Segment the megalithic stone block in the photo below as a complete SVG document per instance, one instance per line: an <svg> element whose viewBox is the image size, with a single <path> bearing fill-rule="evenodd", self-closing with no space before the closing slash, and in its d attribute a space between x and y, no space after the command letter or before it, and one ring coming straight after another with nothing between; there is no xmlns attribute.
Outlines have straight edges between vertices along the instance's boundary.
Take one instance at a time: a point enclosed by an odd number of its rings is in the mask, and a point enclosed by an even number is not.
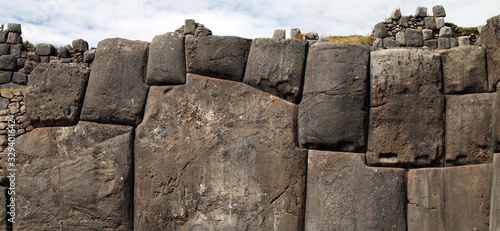
<svg viewBox="0 0 500 231"><path fill-rule="evenodd" d="M317 151L309 150L307 184L305 231L328 230L406 230L406 220L405 205L406 199L405 190L406 170L395 168L377 168L365 166L363 154Z"/></svg>
<svg viewBox="0 0 500 231"><path fill-rule="evenodd" d="M75 230L131 230L133 217L133 176L132 127L119 125L107 125L81 121L78 125L70 127L61 127L39 128L16 138L15 147L16 181L15 200L17 205L15 222L13 226L13 230L40 230L40 228L51 230L59 230L61 220L64 229ZM3 170L8 168L7 158L3 158Z"/></svg>
<svg viewBox="0 0 500 231"><path fill-rule="evenodd" d="M486 24L481 31L481 42L482 46L486 48L487 56L488 77L489 89L490 92L493 92L497 90L496 88L497 84L500 80L500 38L498 35L500 32L500 15L497 15L488 19Z"/></svg>
<svg viewBox="0 0 500 231"><path fill-rule="evenodd" d="M410 169L408 173L408 185L407 194L408 198L407 219L409 231L445 230L488 230L490 198L491 193L492 167L491 163L476 165L442 168L434 168Z"/></svg>
<svg viewBox="0 0 500 231"><path fill-rule="evenodd" d="M232 80L242 82L244 75L251 43L250 39L233 36L215 36L203 36L195 38L186 39L186 45L187 72L190 73L211 77Z"/></svg>
<svg viewBox="0 0 500 231"><path fill-rule="evenodd" d="M89 47L88 42L82 39L72 40L72 45L75 53L82 53L89 49Z"/></svg>
<svg viewBox="0 0 500 231"><path fill-rule="evenodd" d="M496 153L495 155L494 153L494 158L492 174L492 180L490 214L490 221L489 223L490 227L490 231L495 231L500 229L500 154Z"/></svg>
<svg viewBox="0 0 500 231"><path fill-rule="evenodd" d="M492 124L493 110L495 95L494 93L485 93L483 94L451 95L446 95L446 110L445 133L445 153L447 165L456 165L471 164L488 163L492 162L493 155L492 132Z"/></svg>
<svg viewBox="0 0 500 231"><path fill-rule="evenodd" d="M187 74L187 84L174 86L152 86L149 92L144 121L137 128L135 144L135 205L134 230L142 230L304 230L305 182L307 163L307 151L297 148L294 139L294 116L296 105L241 83Z"/></svg>
<svg viewBox="0 0 500 231"><path fill-rule="evenodd" d="M369 79L369 60L370 50L369 46L353 45L342 45L330 43L316 43L309 49L304 85L303 99L299 106L298 125L298 135L299 145L304 148L344 151L366 152L368 118L368 98L367 87Z"/></svg>
<svg viewBox="0 0 500 231"><path fill-rule="evenodd" d="M287 40L280 40L268 38L258 38L253 40L248 59L248 63L243 82L247 84L279 97L295 103L299 103L302 92L302 85L307 52L309 43L304 40L291 39Z"/></svg>
<svg viewBox="0 0 500 231"><path fill-rule="evenodd" d="M118 38L102 40L98 45L89 80L81 115L82 120L104 123L135 125L141 122L148 88L144 81L146 72L149 42L133 41Z"/></svg>
<svg viewBox="0 0 500 231"><path fill-rule="evenodd" d="M485 49L479 46L462 46L442 51L440 53L442 57L443 81L443 94L483 93L488 92L488 80L486 62L486 54Z"/></svg>
<svg viewBox="0 0 500 231"><path fill-rule="evenodd" d="M371 52L371 94L369 127L367 161L369 165L396 165L400 164L423 165L434 165L442 162L443 152L444 114L444 95L440 92L442 83L441 66L441 56L431 51L411 49L413 50L384 50Z"/></svg>
<svg viewBox="0 0 500 231"><path fill-rule="evenodd" d="M175 32L171 32L162 35L158 35L154 37L151 43L149 51L148 67L146 83L150 85L185 84L186 75L186 68L185 45L185 39L183 35Z"/></svg>

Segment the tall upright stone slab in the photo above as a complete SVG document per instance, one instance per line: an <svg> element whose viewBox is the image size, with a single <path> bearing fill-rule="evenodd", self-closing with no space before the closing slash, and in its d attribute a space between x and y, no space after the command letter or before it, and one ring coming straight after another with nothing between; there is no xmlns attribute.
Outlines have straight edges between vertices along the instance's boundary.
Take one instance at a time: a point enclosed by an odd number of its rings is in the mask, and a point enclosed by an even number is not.
<svg viewBox="0 0 500 231"><path fill-rule="evenodd" d="M251 40L249 39L233 36L202 36L196 38L186 39L186 46L187 72L206 76L242 82L244 76L248 55L250 50Z"/></svg>
<svg viewBox="0 0 500 231"><path fill-rule="evenodd" d="M486 62L486 54L485 49L480 46L462 46L442 51L440 53L442 57L443 81L443 94L483 93L488 92L488 82Z"/></svg>
<svg viewBox="0 0 500 231"><path fill-rule="evenodd" d="M492 168L491 164L476 165L442 168L434 168L410 169L408 173L408 205L407 209L408 219L408 231L447 230L488 230L492 172Z"/></svg>
<svg viewBox="0 0 500 231"><path fill-rule="evenodd" d="M443 151L444 115L444 95L440 92L442 79L441 72L441 57L431 51L412 49L408 50L384 50L371 52L371 94L367 161L369 165L396 165L401 164L420 165L433 165L441 162Z"/></svg>
<svg viewBox="0 0 500 231"><path fill-rule="evenodd" d="M483 94L451 95L446 95L446 110L445 133L445 147L446 165L454 165L473 164L488 163L492 162L494 150L492 140L492 127L493 111L495 97L495 93L485 93Z"/></svg>
<svg viewBox="0 0 500 231"><path fill-rule="evenodd" d="M287 40L281 40L265 38L259 38L253 40L248 60L247 68L243 82L247 84L292 102L299 103L302 90L303 77L308 47L308 42L304 40L291 39Z"/></svg>
<svg viewBox="0 0 500 231"><path fill-rule="evenodd" d="M316 43L309 49L304 85L303 99L299 106L298 125L298 138L300 146L306 148L345 151L366 152L368 117L368 98L367 87L369 79L369 60L370 50L369 46L353 45L342 45L330 43Z"/></svg>
<svg viewBox="0 0 500 231"><path fill-rule="evenodd" d="M500 154L496 153L498 154L494 154L494 158L492 174L492 184L490 210L490 223L489 221L490 227L489 231L495 231L500 230Z"/></svg>
<svg viewBox="0 0 500 231"><path fill-rule="evenodd" d="M294 116L296 105L241 83L204 77L188 74L186 84L177 86L151 87L146 108L144 121L137 127L135 146L135 207L134 230L303 230L307 152L297 148L294 142Z"/></svg>
<svg viewBox="0 0 500 231"><path fill-rule="evenodd" d="M364 154L315 151L310 150L308 160L307 193L305 231L326 230L406 230L405 203L406 199L405 188L406 170L394 168L379 168L367 167L364 162Z"/></svg>
<svg viewBox="0 0 500 231"><path fill-rule="evenodd" d="M149 42L133 41L118 38L102 40L98 45L89 80L81 115L82 120L104 123L131 125L137 124L141 121L148 88L144 81L146 72Z"/></svg>
<svg viewBox="0 0 500 231"><path fill-rule="evenodd" d="M133 187L132 156L133 128L128 126L99 124L88 122L80 122L77 126L67 127L38 128L24 135L17 137L15 146L16 156L16 217L13 230L59 230L61 221L65 230L131 230L133 217L132 191ZM7 158L3 158L3 168L7 170Z"/></svg>
<svg viewBox="0 0 500 231"><path fill-rule="evenodd" d="M186 76L185 47L185 39L183 35L175 32L171 32L162 35L158 35L154 37L151 43L149 51L148 66L146 84L151 85L184 84Z"/></svg>
<svg viewBox="0 0 500 231"><path fill-rule="evenodd" d="M75 125L79 120L85 92L90 73L90 69L82 66L78 67L70 67L69 65L55 64L38 64L30 76L30 84L29 92L26 96L26 101L27 115L33 126L64 126Z"/></svg>
<svg viewBox="0 0 500 231"><path fill-rule="evenodd" d="M487 56L488 77L489 89L490 92L496 91L497 84L500 80L500 15L498 15L488 19L486 24L481 31L481 42L482 46L486 48Z"/></svg>

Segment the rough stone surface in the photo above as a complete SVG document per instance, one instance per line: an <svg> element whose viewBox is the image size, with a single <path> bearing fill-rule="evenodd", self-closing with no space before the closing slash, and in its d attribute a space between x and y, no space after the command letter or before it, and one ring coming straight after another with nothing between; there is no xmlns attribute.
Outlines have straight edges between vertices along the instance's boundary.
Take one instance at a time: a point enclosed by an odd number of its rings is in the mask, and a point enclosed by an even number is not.
<svg viewBox="0 0 500 231"><path fill-rule="evenodd" d="M440 91L441 87L441 59L439 55L431 51L413 49L409 50L402 50L395 49L371 52L371 93L369 131L367 162L371 165L395 165L400 164L423 165L432 165L440 162L443 153L444 97Z"/></svg>
<svg viewBox="0 0 500 231"><path fill-rule="evenodd" d="M286 30L280 29L275 29L273 35L272 39L273 38L278 39L285 39L286 37Z"/></svg>
<svg viewBox="0 0 500 231"><path fill-rule="evenodd" d="M146 72L149 43L116 38L101 41L98 45L96 52L96 58L93 63L80 119L84 120L105 123L112 123L128 125L132 125L140 123L143 113L148 88L144 81Z"/></svg>
<svg viewBox="0 0 500 231"><path fill-rule="evenodd" d="M491 231L496 231L500 229L500 154L496 153L498 154L494 154L494 160L492 168L493 168L492 173L492 181L490 211L490 223L489 221Z"/></svg>
<svg viewBox="0 0 500 231"><path fill-rule="evenodd" d="M9 44L22 44L22 40L21 36L17 33L9 32L8 34L7 41L5 41Z"/></svg>
<svg viewBox="0 0 500 231"><path fill-rule="evenodd" d="M409 24L408 26L408 16L402 16L399 21L400 26L405 27L403 28L408 28Z"/></svg>
<svg viewBox="0 0 500 231"><path fill-rule="evenodd" d="M295 36L301 33L300 29L298 28L291 28L290 31L290 37L291 39L295 38Z"/></svg>
<svg viewBox="0 0 500 231"><path fill-rule="evenodd" d="M151 43L149 52L147 76L146 83L149 85L185 84L186 69L185 48L185 39L183 35L175 32L171 32L162 35L158 35L154 37Z"/></svg>
<svg viewBox="0 0 500 231"><path fill-rule="evenodd" d="M248 59L248 63L243 82L247 84L292 102L299 103L302 93L302 85L307 52L308 50L308 42L303 40L281 40L265 38L259 38L253 40Z"/></svg>
<svg viewBox="0 0 500 231"><path fill-rule="evenodd" d="M419 29L407 28L404 33L405 37L406 46L411 47L421 47L424 45L423 34L422 36L422 31L423 30Z"/></svg>
<svg viewBox="0 0 500 231"><path fill-rule="evenodd" d="M13 73L12 82L23 85L26 85L27 83L27 75L23 73L19 72L15 72Z"/></svg>
<svg viewBox="0 0 500 231"><path fill-rule="evenodd" d="M497 90L496 88L497 84L500 80L500 14L487 20L487 23L482 30L481 37L481 44L486 48L487 56L488 77L489 87L489 91L492 92Z"/></svg>
<svg viewBox="0 0 500 231"><path fill-rule="evenodd" d="M17 60L14 56L10 55L4 55L0 56L0 70L15 71L17 71Z"/></svg>
<svg viewBox="0 0 500 231"><path fill-rule="evenodd" d="M306 218L305 231L326 230L406 230L406 218L404 201L406 201L405 188L406 170L394 168L377 168L367 167L364 163L364 155L360 154L314 151L310 150L308 161Z"/></svg>
<svg viewBox="0 0 500 231"><path fill-rule="evenodd" d="M488 230L490 198L491 190L491 178L492 168L491 164L483 164L479 165L441 168L410 169L408 173L408 187L407 191L408 195L408 231L444 230Z"/></svg>
<svg viewBox="0 0 500 231"><path fill-rule="evenodd" d="M399 8L394 8L391 14L391 19L395 20L399 20L402 16L400 8L398 7Z"/></svg>
<svg viewBox="0 0 500 231"><path fill-rule="evenodd" d="M14 23L8 23L8 26L7 31L10 32L21 34L22 34L21 25L22 24Z"/></svg>
<svg viewBox="0 0 500 231"><path fill-rule="evenodd" d="M443 93L448 94L479 93L488 92L488 85L486 61L486 54L485 49L479 46L462 46L442 51L440 53L442 57L443 81Z"/></svg>
<svg viewBox="0 0 500 231"><path fill-rule="evenodd" d="M12 45L8 44L0 44L0 55L9 55L10 53L10 46Z"/></svg>
<svg viewBox="0 0 500 231"><path fill-rule="evenodd" d="M375 39L375 40L373 44L374 47L381 48L383 47L383 40L382 38L379 38Z"/></svg>
<svg viewBox="0 0 500 231"><path fill-rule="evenodd" d="M469 36L461 36L459 37L458 38L458 46L465 46L470 45L470 40Z"/></svg>
<svg viewBox="0 0 500 231"><path fill-rule="evenodd" d="M196 24L194 19L186 19L185 21L184 34L189 34L194 35L196 28Z"/></svg>
<svg viewBox="0 0 500 231"><path fill-rule="evenodd" d="M89 63L93 62L95 58L95 54L96 50L94 49L90 49L92 50L88 50L84 52L83 61L85 63Z"/></svg>
<svg viewBox="0 0 500 231"><path fill-rule="evenodd" d="M16 138L16 179L20 180L16 185L16 222L13 230L41 230L59 230L61 220L65 229L72 230L131 230L133 217L132 194L133 177L132 127L112 125L105 125L86 122L80 122L77 126L69 127L38 128L28 133ZM3 165L5 170L8 162L4 159Z"/></svg>
<svg viewBox="0 0 500 231"><path fill-rule="evenodd" d="M424 29L422 30L423 40L426 40L433 39L433 31L430 29Z"/></svg>
<svg viewBox="0 0 500 231"><path fill-rule="evenodd" d="M416 9L415 17L417 17L422 18L427 16L427 7L418 6Z"/></svg>
<svg viewBox="0 0 500 231"><path fill-rule="evenodd" d="M492 162L493 153L492 134L492 122L494 99L495 95L492 93L486 93L484 94L450 95L446 96L446 110L445 133L445 147L446 165L479 164Z"/></svg>
<svg viewBox="0 0 500 231"><path fill-rule="evenodd" d="M65 126L74 125L78 122L84 98L84 95L90 73L90 69L82 67L72 67L60 64L39 64L30 76L29 86L30 86L29 92L26 96L27 115L33 125L38 127L43 126Z"/></svg>
<svg viewBox="0 0 500 231"><path fill-rule="evenodd" d="M7 195L8 192L7 187L0 186L0 214L2 214L2 216L0 219L0 230L3 231L7 231L12 229L7 228L7 226L8 222L7 222L6 218L11 218L11 216L6 214L8 213L6 212L10 212L10 208L8 211L6 206L11 203ZM10 227L10 222L9 225Z"/></svg>
<svg viewBox="0 0 500 231"><path fill-rule="evenodd" d="M390 38L384 38L383 41L383 46L387 48L394 48L398 46L398 44L394 39Z"/></svg>
<svg viewBox="0 0 500 231"><path fill-rule="evenodd" d="M441 28L439 32L439 36L440 38L443 37L447 38L452 37L452 31L450 27L446 26L445 26Z"/></svg>
<svg viewBox="0 0 500 231"><path fill-rule="evenodd" d="M370 48L366 46L354 45L344 45L329 43L319 43L312 46L309 51L304 82L304 88L303 99L299 107L298 122L298 138L300 146L309 149L324 149L329 150L365 152L368 120L368 106L367 91Z"/></svg>
<svg viewBox="0 0 500 231"><path fill-rule="evenodd" d="M10 48L10 55L15 56L13 57L19 58L21 57L21 53L23 48L21 47L24 45L20 44L14 44L16 45L11 45Z"/></svg>
<svg viewBox="0 0 500 231"><path fill-rule="evenodd" d="M50 44L45 43L41 43L36 45L36 54L39 56L49 56L54 55L56 51L54 46Z"/></svg>
<svg viewBox="0 0 500 231"><path fill-rule="evenodd" d="M444 17L437 17L435 18L436 22L436 29L440 29L445 26L445 22Z"/></svg>
<svg viewBox="0 0 500 231"><path fill-rule="evenodd" d="M231 36L205 36L192 39L186 39L187 72L206 76L231 80L236 81L242 81L245 71L249 51L251 44L251 40L239 37Z"/></svg>
<svg viewBox="0 0 500 231"><path fill-rule="evenodd" d="M399 46L404 46L406 45L404 32L400 31L401 32L396 33L395 38L398 45Z"/></svg>
<svg viewBox="0 0 500 231"><path fill-rule="evenodd" d="M77 39L72 41L72 46L74 50L75 53L82 53L89 49L88 42L82 39Z"/></svg>
<svg viewBox="0 0 500 231"><path fill-rule="evenodd" d="M374 34L375 38L384 38L388 36L388 32L383 23L384 22L379 22L381 23L377 23L374 28Z"/></svg>
<svg viewBox="0 0 500 231"><path fill-rule="evenodd" d="M447 49L451 48L450 38L445 37L441 37L437 39L438 43L438 48L441 49Z"/></svg>
<svg viewBox="0 0 500 231"><path fill-rule="evenodd" d="M436 17L446 17L446 15L444 7L441 5L437 5L432 8L433 11L433 15Z"/></svg>
<svg viewBox="0 0 500 231"><path fill-rule="evenodd" d="M307 158L306 150L298 149L294 141L294 113L296 106L286 101L241 83L204 77L188 74L186 85L162 87L151 86L146 107L144 122L137 127L135 146L135 230L303 230L305 199L305 182Z"/></svg>
<svg viewBox="0 0 500 231"><path fill-rule="evenodd" d="M12 77L13 73L12 71L0 71L0 84L8 83L12 81Z"/></svg>
<svg viewBox="0 0 500 231"><path fill-rule="evenodd" d="M426 29L430 29L432 30L437 29L437 27L435 17L425 17L424 20L424 24Z"/></svg>

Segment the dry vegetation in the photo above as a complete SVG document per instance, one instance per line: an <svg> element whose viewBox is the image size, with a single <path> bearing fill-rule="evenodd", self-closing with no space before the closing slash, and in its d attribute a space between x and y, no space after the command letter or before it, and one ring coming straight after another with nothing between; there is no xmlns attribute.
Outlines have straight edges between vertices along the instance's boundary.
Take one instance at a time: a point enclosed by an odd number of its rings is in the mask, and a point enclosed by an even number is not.
<svg viewBox="0 0 500 231"><path fill-rule="evenodd" d="M348 36L331 36L325 37L331 42L333 42L339 44L356 44L369 45L373 45L374 39L370 38L370 36L354 35L350 35Z"/></svg>

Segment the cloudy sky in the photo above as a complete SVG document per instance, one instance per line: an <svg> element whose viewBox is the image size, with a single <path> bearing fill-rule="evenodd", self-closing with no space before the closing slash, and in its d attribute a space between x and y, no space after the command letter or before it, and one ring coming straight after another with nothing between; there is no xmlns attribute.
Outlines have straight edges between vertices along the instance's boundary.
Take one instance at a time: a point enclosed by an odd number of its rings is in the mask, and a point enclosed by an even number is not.
<svg viewBox="0 0 500 231"><path fill-rule="evenodd" d="M369 34L375 24L389 17L394 7L400 7L403 15L413 15L417 6L426 6L430 15L434 5L444 5L447 16L444 21L454 23L460 26L475 26L485 24L487 19L500 13L500 0L471 1L467 0L442 0L438 1L424 0L318 0L198 0L75 0L0 0L0 23L5 24L12 22L22 23L23 38L33 43L51 43L57 46L69 44L75 39L82 38L88 41L90 46L95 47L98 42L106 38L119 37L135 40L151 41L155 35L173 31L184 24L184 19L191 18L211 29L214 35L234 35L248 38L271 37L275 29L286 29L288 37L290 28L297 27L303 32L316 32L321 36L336 35Z"/></svg>

